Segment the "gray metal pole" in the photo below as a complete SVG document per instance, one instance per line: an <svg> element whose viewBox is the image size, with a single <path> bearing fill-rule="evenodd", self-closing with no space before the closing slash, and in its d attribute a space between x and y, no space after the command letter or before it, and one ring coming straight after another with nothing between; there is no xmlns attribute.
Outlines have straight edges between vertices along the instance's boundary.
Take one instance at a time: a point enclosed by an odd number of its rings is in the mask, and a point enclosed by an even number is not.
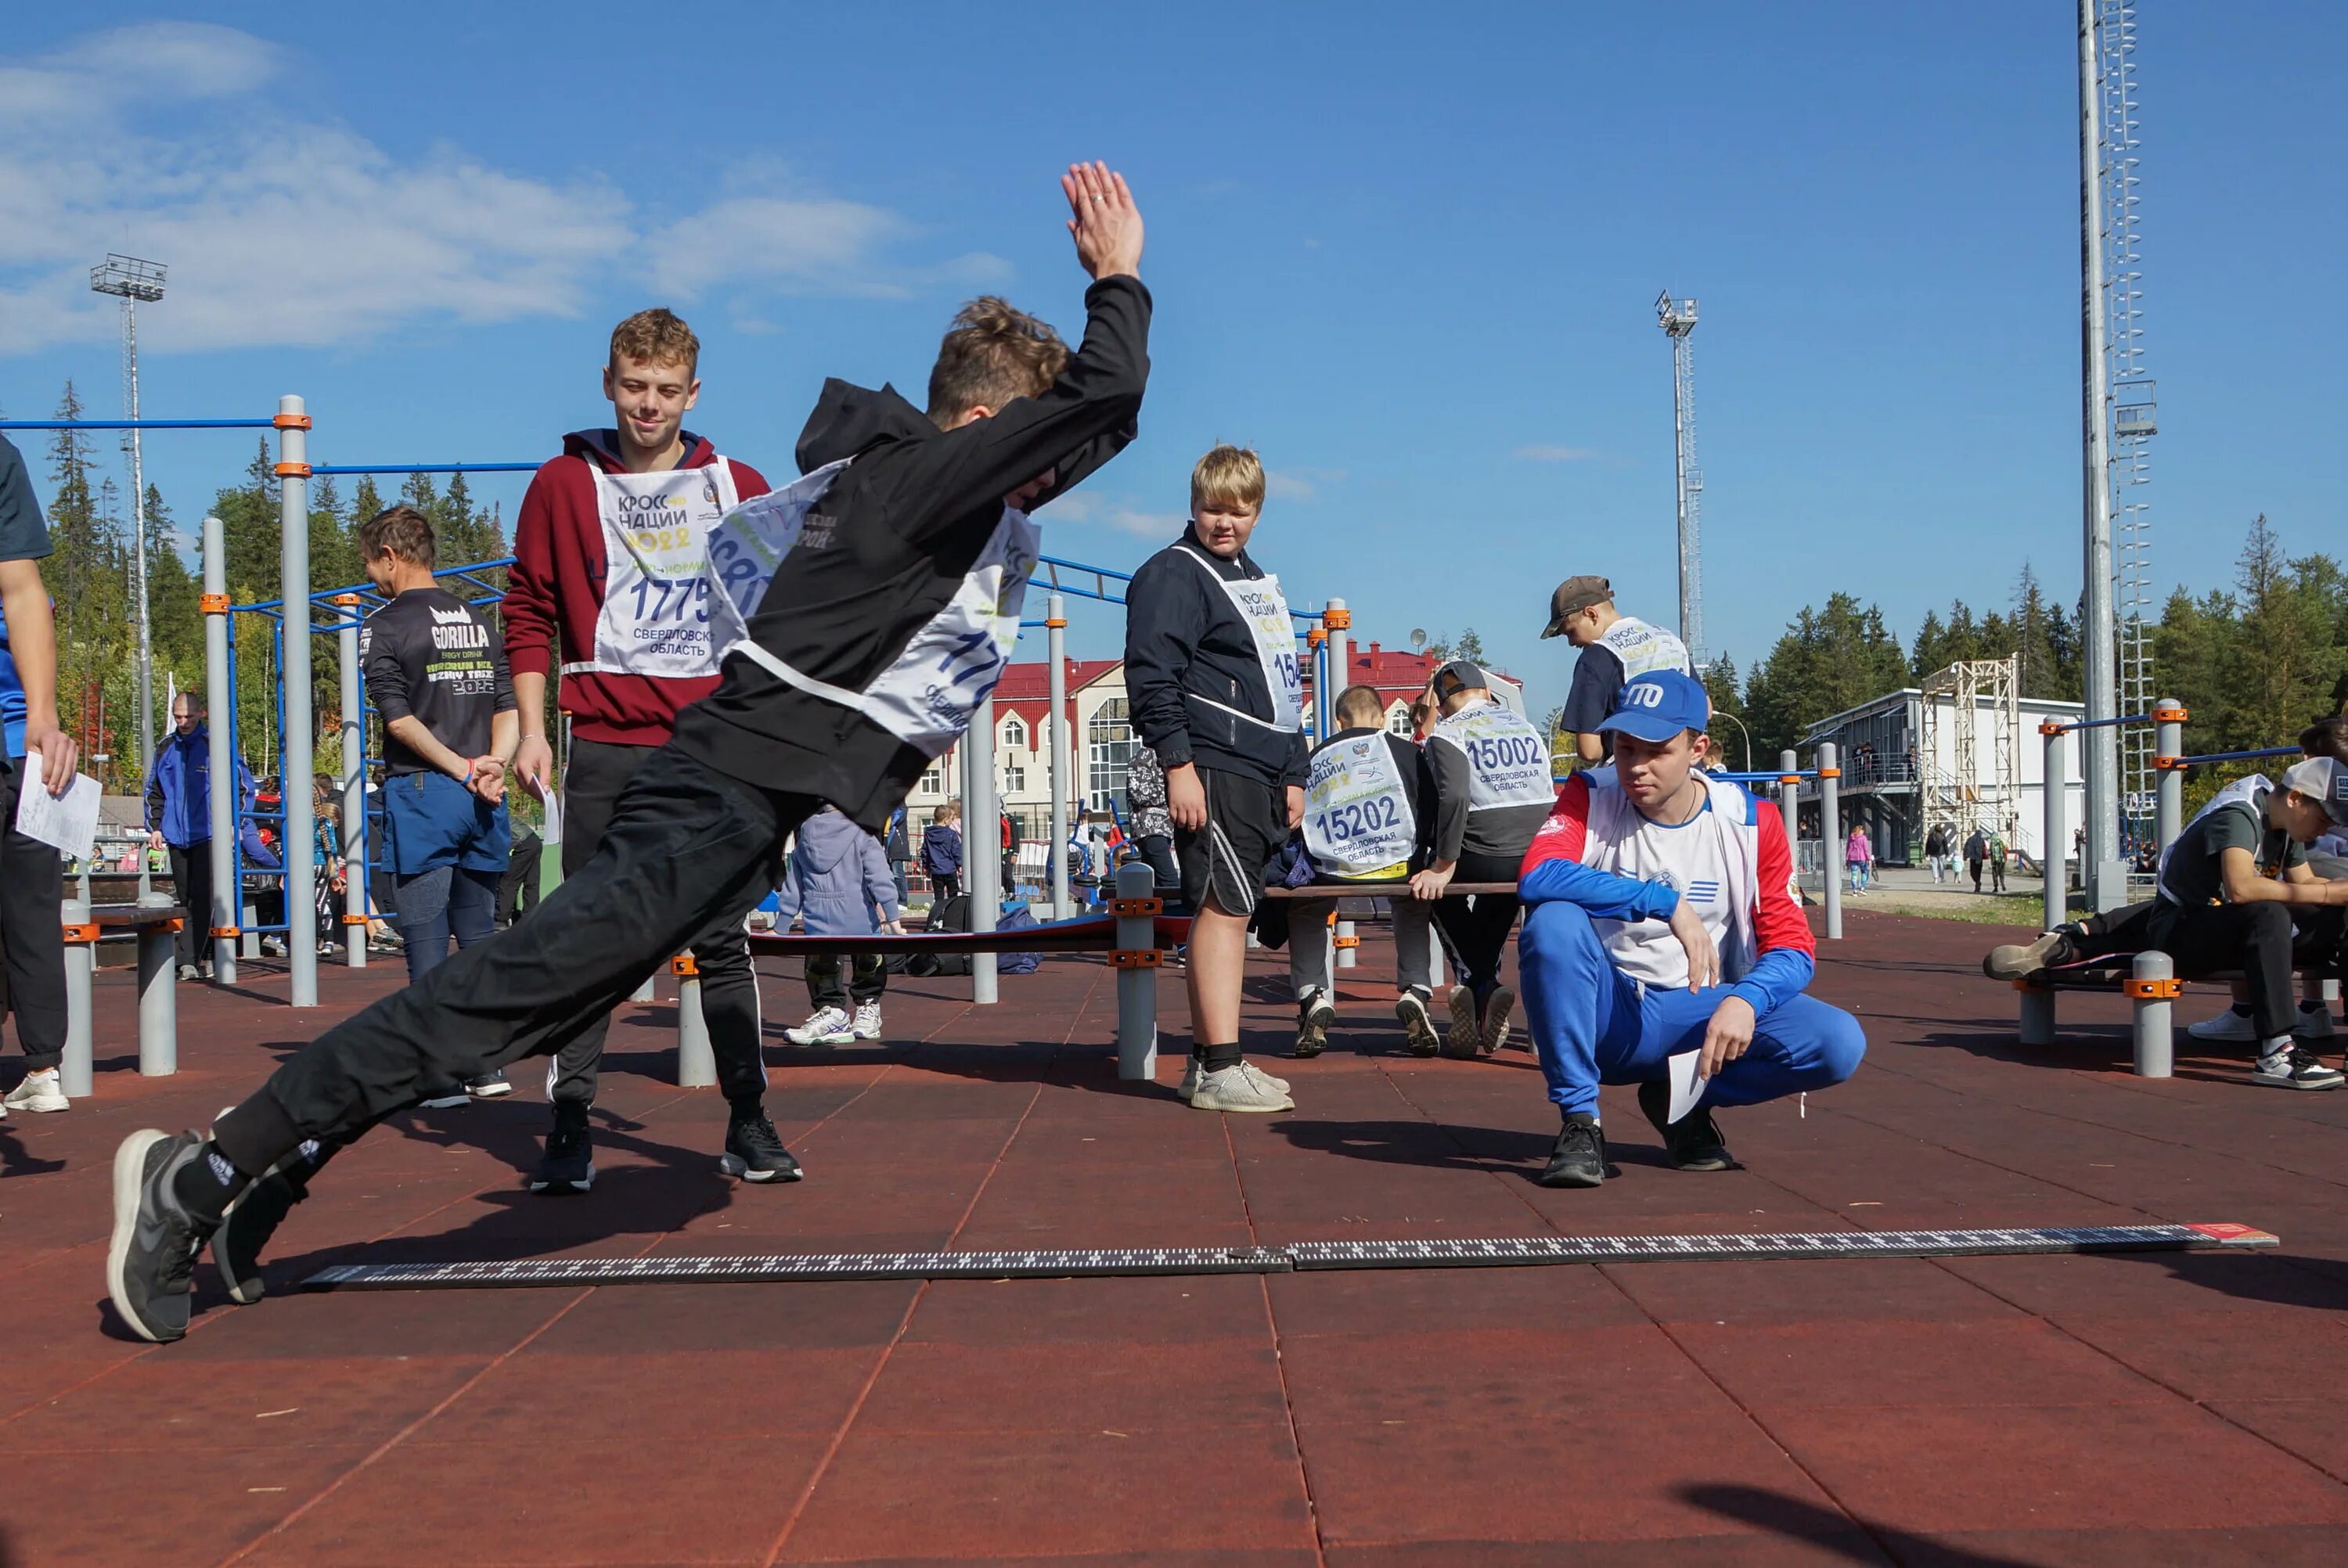
<svg viewBox="0 0 2348 1568"><path fill-rule="evenodd" d="M1798 869L1798 790L1799 777L1797 757L1795 750L1781 751L1778 803L1789 857Z"/></svg>
<svg viewBox="0 0 2348 1568"><path fill-rule="evenodd" d="M2051 931L2067 919L2067 886L2065 872L2067 827L2065 813L2067 784L2064 729L2051 723L2041 726L2044 743L2042 775L2044 794L2044 841L2040 849L2044 883L2042 920L2044 928Z"/></svg>
<svg viewBox="0 0 2348 1568"><path fill-rule="evenodd" d="M152 648L146 503L141 433L136 426L141 414L137 354L135 294L122 295L126 336L126 367L128 417L134 425L128 434L133 507L133 608L136 633L137 714L141 775L151 776L156 732L152 702Z"/></svg>
<svg viewBox="0 0 2348 1568"><path fill-rule="evenodd" d="M2182 827L2182 771L2167 764L2184 753L2182 730L2188 712L2176 699L2165 697L2155 699L2156 754L2158 774L2156 788L2156 842L2163 852L2173 843Z"/></svg>
<svg viewBox="0 0 2348 1568"><path fill-rule="evenodd" d="M190 918L202 922L201 930L210 938L215 982L232 985L236 979L237 934L242 899L234 866L236 794L230 732L233 718L231 700L228 595L226 590L224 530L221 518L207 516L202 526L203 574L209 778L213 783L209 802L210 856L212 871L212 898L210 909L190 911ZM205 946L199 940L191 948L201 955ZM186 890L178 888L181 903Z"/></svg>
<svg viewBox="0 0 2348 1568"><path fill-rule="evenodd" d="M993 931L996 927L999 909L1002 854L994 779L994 705L991 695L979 703L963 741L964 865L973 932ZM991 1005L998 1000L996 958L991 951L972 954L972 999L974 1005Z"/></svg>
<svg viewBox="0 0 2348 1568"><path fill-rule="evenodd" d="M368 954L368 890L363 715L364 706L363 678L359 657L360 615L358 595L338 595L335 601L338 615L345 619L337 630L341 718L342 774L338 784L341 805L340 850L346 868L343 926L347 967L365 968Z"/></svg>
<svg viewBox="0 0 2348 1568"><path fill-rule="evenodd" d="M2137 996L2133 1003L2134 1065L2138 1077L2167 1078L2173 1076L2173 1003L2161 990ZM2175 978L2175 966L2170 955L2151 949L2135 955L2131 978L2141 985L2151 985L2165 989Z"/></svg>
<svg viewBox="0 0 2348 1568"><path fill-rule="evenodd" d="M678 977L678 1086L687 1088L714 1086L717 1082L716 1065L702 1001L702 983L695 958L688 953L672 960L671 969Z"/></svg>
<svg viewBox="0 0 2348 1568"><path fill-rule="evenodd" d="M281 571L284 624L283 669L285 694L284 736L280 773L285 819L281 852L288 933L291 1005L299 1008L318 1005L315 941L295 939L294 932L314 911L314 812L312 779L314 753L311 632L307 437L308 420L302 397L288 395L280 399Z"/></svg>
<svg viewBox="0 0 2348 1568"><path fill-rule="evenodd" d="M83 897L61 900L59 919L67 929L64 955L67 1003L67 1027L59 1075L59 1088L69 1099L88 1096L94 1090L93 982L96 948L94 933L86 929L92 918L85 887Z"/></svg>
<svg viewBox="0 0 2348 1568"><path fill-rule="evenodd" d="M136 951L139 994L139 1071L143 1076L169 1076L176 1073L176 943L172 932L161 927L141 927L138 932Z"/></svg>
<svg viewBox="0 0 2348 1568"><path fill-rule="evenodd" d="M1822 743L1815 749L1820 786L1820 833L1825 937L1836 940L1843 937L1842 922L1840 867L1835 863L1841 842L1839 810L1839 774L1837 747L1831 743Z"/></svg>
<svg viewBox="0 0 2348 1568"><path fill-rule="evenodd" d="M1048 731L1051 809L1050 890L1054 919L1068 919L1073 912L1066 848L1070 832L1072 745L1067 709L1065 630L1066 624L1064 595L1055 592L1047 596L1046 626L1051 714Z"/></svg>
<svg viewBox="0 0 2348 1568"><path fill-rule="evenodd" d="M1157 1058L1156 967L1122 968L1117 973L1118 1079L1125 1081L1154 1080ZM1155 874L1146 863L1136 860L1118 868L1114 881L1118 900L1148 900L1156 897ZM1115 925L1117 948L1128 951L1155 950L1154 921L1148 915L1119 916Z"/></svg>
<svg viewBox="0 0 2348 1568"><path fill-rule="evenodd" d="M1325 601L1323 623L1325 635L1323 672L1326 718L1319 737L1323 742L1343 725L1336 712L1338 699L1350 682L1349 630L1351 621L1350 610L1344 598L1333 597ZM1343 915L1342 908L1329 938L1334 955L1330 971L1355 968L1359 964L1355 922Z"/></svg>
<svg viewBox="0 0 2348 1568"><path fill-rule="evenodd" d="M2085 713L2090 723L2117 717L2116 632L2114 616L2114 564L2106 405L2108 396L2099 135L2096 0L2078 0L2078 36L2083 299L2084 531ZM2100 913L2127 901L2126 870L2118 854L2118 748L2116 730L2108 724L2085 732L2085 874L2088 907Z"/></svg>

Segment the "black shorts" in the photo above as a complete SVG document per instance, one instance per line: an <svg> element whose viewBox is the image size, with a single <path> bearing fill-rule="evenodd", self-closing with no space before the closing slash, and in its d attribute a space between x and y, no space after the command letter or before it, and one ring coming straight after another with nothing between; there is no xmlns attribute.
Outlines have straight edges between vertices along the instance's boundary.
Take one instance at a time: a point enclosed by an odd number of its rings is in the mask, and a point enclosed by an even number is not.
<svg viewBox="0 0 2348 1568"><path fill-rule="evenodd" d="M1193 912L1202 909L1210 890L1220 908L1231 915L1252 915L1261 897L1264 868L1290 836L1284 787L1247 776L1200 767L1197 770L1207 797L1207 824L1196 833L1177 826L1174 840L1184 901Z"/></svg>

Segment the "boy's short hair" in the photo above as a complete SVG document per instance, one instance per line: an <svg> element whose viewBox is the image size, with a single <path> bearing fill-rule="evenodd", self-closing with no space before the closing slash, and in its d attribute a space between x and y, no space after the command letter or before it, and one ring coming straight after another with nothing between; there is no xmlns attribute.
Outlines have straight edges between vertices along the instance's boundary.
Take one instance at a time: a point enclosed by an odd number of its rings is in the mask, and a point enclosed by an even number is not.
<svg viewBox="0 0 2348 1568"><path fill-rule="evenodd" d="M1364 683L1347 687L1338 695L1335 712L1340 719L1357 720L1365 727L1382 727L1385 717L1385 702L1376 688Z"/></svg>
<svg viewBox="0 0 2348 1568"><path fill-rule="evenodd" d="M983 296L962 306L943 338L929 380L927 415L942 426L974 405L997 410L1021 397L1037 396L1048 389L1065 370L1070 352L1053 327L995 296Z"/></svg>
<svg viewBox="0 0 2348 1568"><path fill-rule="evenodd" d="M1217 446L1200 459L1191 477L1191 508L1193 513L1210 508L1221 510L1261 509L1266 492L1265 473L1256 451L1226 444Z"/></svg>
<svg viewBox="0 0 2348 1568"><path fill-rule="evenodd" d="M2348 714L2320 720L2301 733L2296 742L2303 753L2310 757L2326 757L2348 765Z"/></svg>
<svg viewBox="0 0 2348 1568"><path fill-rule="evenodd" d="M624 358L654 364L682 364L689 373L697 370L698 339L687 323L668 309L663 307L640 311L623 320L614 328L610 340L610 363L615 366Z"/></svg>
<svg viewBox="0 0 2348 1568"><path fill-rule="evenodd" d="M431 519L412 505L402 503L392 506L367 520L358 530L357 540L363 559L369 560L386 551L409 563L428 568L437 564L437 534Z"/></svg>
<svg viewBox="0 0 2348 1568"><path fill-rule="evenodd" d="M949 802L938 807L933 816L933 821L943 822L959 818L961 815L961 808L958 803Z"/></svg>

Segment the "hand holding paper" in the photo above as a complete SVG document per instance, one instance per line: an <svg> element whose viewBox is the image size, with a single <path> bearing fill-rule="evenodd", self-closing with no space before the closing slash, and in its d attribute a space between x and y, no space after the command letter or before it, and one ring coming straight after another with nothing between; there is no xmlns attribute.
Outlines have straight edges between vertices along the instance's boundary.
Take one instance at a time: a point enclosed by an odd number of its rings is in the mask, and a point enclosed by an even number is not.
<svg viewBox="0 0 2348 1568"><path fill-rule="evenodd" d="M100 800L100 785L92 776L77 774L63 795L52 795L36 777L20 781L15 829L26 836L51 845L77 860L86 860L92 851Z"/></svg>

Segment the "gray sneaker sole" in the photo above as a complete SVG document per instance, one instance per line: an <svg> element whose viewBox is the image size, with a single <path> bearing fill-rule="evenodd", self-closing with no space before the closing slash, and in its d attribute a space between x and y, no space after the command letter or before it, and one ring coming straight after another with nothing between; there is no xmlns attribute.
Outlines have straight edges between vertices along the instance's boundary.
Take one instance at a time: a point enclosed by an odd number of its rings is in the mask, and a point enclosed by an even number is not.
<svg viewBox="0 0 2348 1568"><path fill-rule="evenodd" d="M169 1140L170 1134L152 1129L131 1132L117 1149L113 1169L113 1227L109 1244L107 1272L108 1297L124 1324L142 1338L154 1343L167 1342L167 1337L153 1330L133 1307L125 1286L124 1267L136 1234L145 1184L147 1156L156 1144Z"/></svg>
<svg viewBox="0 0 2348 1568"><path fill-rule="evenodd" d="M2253 1071L2252 1081L2258 1085L2298 1091L2323 1091L2340 1089L2348 1079L2336 1074L2325 1078L2312 1080L2297 1080L2286 1077L2265 1074Z"/></svg>
<svg viewBox="0 0 2348 1568"><path fill-rule="evenodd" d="M1495 988L1485 1009L1480 1037L1481 1053L1489 1057L1509 1040L1516 998L1511 988L1502 985Z"/></svg>
<svg viewBox="0 0 2348 1568"><path fill-rule="evenodd" d="M1441 1055L1455 1060L1473 1060L1480 1053L1481 1031L1472 996L1464 986L1454 986L1449 998L1450 1025L1442 1040Z"/></svg>

